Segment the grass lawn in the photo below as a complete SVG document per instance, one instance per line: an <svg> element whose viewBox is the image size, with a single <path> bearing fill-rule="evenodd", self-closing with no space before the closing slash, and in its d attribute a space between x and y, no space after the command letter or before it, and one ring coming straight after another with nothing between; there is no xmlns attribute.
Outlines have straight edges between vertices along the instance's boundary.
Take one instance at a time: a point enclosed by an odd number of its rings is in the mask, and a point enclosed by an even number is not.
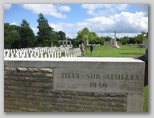
<svg viewBox="0 0 154 118"><path fill-rule="evenodd" d="M144 112L148 112L148 86L144 87L144 93L143 106L143 110Z"/></svg>
<svg viewBox="0 0 154 118"><path fill-rule="evenodd" d="M112 46L111 45L107 46L108 45L104 46L104 45L102 46L98 46L94 47L93 53L91 54L90 55L90 50L89 48L85 49L85 55L82 57L130 57L130 58L134 56L140 56L144 54L145 52L145 48L139 48L136 46L132 46L120 45L120 48L112 48ZM144 91L143 106L143 110L144 112L148 112L148 86L146 86L145 88L144 86Z"/></svg>
<svg viewBox="0 0 154 118"><path fill-rule="evenodd" d="M93 53L91 56L90 51L90 49L89 48L85 49L85 56L88 57L126 57L139 56L143 55L145 52L145 48L139 48L136 46L131 46L121 45L120 48L112 48L112 46L107 46L109 45L105 46L104 45L102 46L98 46L94 47Z"/></svg>

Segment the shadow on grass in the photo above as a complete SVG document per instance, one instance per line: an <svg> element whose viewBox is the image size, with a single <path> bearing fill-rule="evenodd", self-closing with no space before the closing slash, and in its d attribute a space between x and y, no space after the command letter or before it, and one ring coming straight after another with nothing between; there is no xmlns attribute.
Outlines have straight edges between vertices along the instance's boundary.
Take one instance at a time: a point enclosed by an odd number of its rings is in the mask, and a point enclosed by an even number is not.
<svg viewBox="0 0 154 118"><path fill-rule="evenodd" d="M119 54L128 55L143 55L143 53L135 53L129 52L131 53L121 53Z"/></svg>

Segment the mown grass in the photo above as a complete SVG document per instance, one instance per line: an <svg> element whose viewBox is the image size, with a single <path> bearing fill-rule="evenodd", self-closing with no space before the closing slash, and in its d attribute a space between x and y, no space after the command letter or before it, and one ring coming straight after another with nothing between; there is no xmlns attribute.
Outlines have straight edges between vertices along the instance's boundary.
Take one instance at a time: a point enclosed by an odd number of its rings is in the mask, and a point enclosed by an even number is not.
<svg viewBox="0 0 154 118"><path fill-rule="evenodd" d="M85 55L83 56L90 57L126 57L139 56L143 55L145 51L145 48L139 48L136 46L131 46L121 45L120 48L112 48L112 46L108 45L104 46L104 45L102 46L95 46L93 52L91 56L90 51L90 49L89 48L85 49L85 53L84 53Z"/></svg>
<svg viewBox="0 0 154 118"><path fill-rule="evenodd" d="M148 112L148 86L144 87L144 93L143 106L143 110L144 112Z"/></svg>
<svg viewBox="0 0 154 118"><path fill-rule="evenodd" d="M144 54L145 52L145 48L139 48L136 46L132 46L120 45L120 48L112 48L112 46L110 45L103 46L105 45L101 46L98 46L94 47L93 53L91 54L90 55L90 50L89 48L85 49L85 52L83 57L125 57L123 58L127 57L131 57L130 58L134 56L140 56ZM146 86L145 88L144 86L144 91L143 106L143 112L148 112L148 86Z"/></svg>

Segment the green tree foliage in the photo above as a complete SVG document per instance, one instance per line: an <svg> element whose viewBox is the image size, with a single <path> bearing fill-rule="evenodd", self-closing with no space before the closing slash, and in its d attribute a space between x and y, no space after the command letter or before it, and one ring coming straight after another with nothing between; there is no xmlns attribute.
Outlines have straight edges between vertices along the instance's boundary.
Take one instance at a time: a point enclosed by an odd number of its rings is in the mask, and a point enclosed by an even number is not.
<svg viewBox="0 0 154 118"><path fill-rule="evenodd" d="M32 29L30 28L29 24L26 20L22 20L22 22L20 26L15 25L11 25L8 23L4 23L4 46L5 50L7 48L23 48L32 47L36 46L36 38L34 34Z"/></svg>
<svg viewBox="0 0 154 118"><path fill-rule="evenodd" d="M90 44L91 43L95 43L99 41L95 41L99 38L95 32L89 32L88 39Z"/></svg>
<svg viewBox="0 0 154 118"><path fill-rule="evenodd" d="M121 37L121 41L123 45L126 45L129 41L130 40L128 36L126 36L122 38Z"/></svg>
<svg viewBox="0 0 154 118"><path fill-rule="evenodd" d="M105 39L106 38L101 37L99 38L98 39L98 44L103 45L104 45Z"/></svg>
<svg viewBox="0 0 154 118"><path fill-rule="evenodd" d="M8 23L4 23L4 48L7 49L16 48L20 48L21 47L20 42L20 33L19 35L20 26L12 25L11 25Z"/></svg>
<svg viewBox="0 0 154 118"><path fill-rule="evenodd" d="M139 35L135 36L135 39L138 44L142 44L145 39L146 41L146 39L143 33L141 34L137 34Z"/></svg>
<svg viewBox="0 0 154 118"><path fill-rule="evenodd" d="M129 37L129 44L136 44L136 41L134 37Z"/></svg>
<svg viewBox="0 0 154 118"><path fill-rule="evenodd" d="M56 34L58 34L58 40L66 40L66 36L65 32L61 31L60 31Z"/></svg>
<svg viewBox="0 0 154 118"><path fill-rule="evenodd" d="M39 30L37 34L38 34L38 43L40 44L45 43L45 45L47 41L45 40L51 40L52 39L54 34L53 30L54 29L50 27L48 23L48 20L44 17L42 13L40 13L39 16L38 21L37 19L38 25L37 27L38 29Z"/></svg>
<svg viewBox="0 0 154 118"><path fill-rule="evenodd" d="M86 26L85 28L78 32L77 37L77 41L78 39L79 43L84 43L86 46L86 40L90 39L89 38L89 30Z"/></svg>
<svg viewBox="0 0 154 118"><path fill-rule="evenodd" d="M103 38L106 40L104 41L110 41L112 38L108 36Z"/></svg>
<svg viewBox="0 0 154 118"><path fill-rule="evenodd" d="M141 34L136 35L138 36L132 37L124 37L120 38L120 42L121 41L123 45L128 44L137 44L135 43L140 44L144 43L142 42L148 39L148 31L147 33L143 32L141 32Z"/></svg>
<svg viewBox="0 0 154 118"><path fill-rule="evenodd" d="M34 45L35 41L34 43L35 39L35 36L32 29L31 29L29 24L26 20L22 20L21 27L20 26L20 31L21 45L22 48L32 47L36 46Z"/></svg>
<svg viewBox="0 0 154 118"><path fill-rule="evenodd" d="M89 31L89 30L86 26L85 28L78 32L76 40L78 41L74 41L75 46L76 45L79 45L79 43L84 43L85 46L87 42L88 39L89 43L98 44L99 44L103 45L105 40L105 38L101 37L98 36L95 32Z"/></svg>
<svg viewBox="0 0 154 118"><path fill-rule="evenodd" d="M72 42L73 47L76 48L80 46L78 45L82 42L78 42L80 41L78 40L75 38L71 40Z"/></svg>
<svg viewBox="0 0 154 118"><path fill-rule="evenodd" d="M59 44L58 41L59 39L58 32L53 31L52 34L52 40L49 40L49 45L52 46L57 46Z"/></svg>

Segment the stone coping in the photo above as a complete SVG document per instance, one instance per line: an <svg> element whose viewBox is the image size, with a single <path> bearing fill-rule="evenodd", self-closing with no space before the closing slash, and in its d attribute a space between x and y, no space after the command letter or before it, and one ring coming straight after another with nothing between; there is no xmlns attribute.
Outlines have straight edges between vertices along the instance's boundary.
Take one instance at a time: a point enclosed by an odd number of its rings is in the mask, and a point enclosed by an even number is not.
<svg viewBox="0 0 154 118"><path fill-rule="evenodd" d="M110 57L64 57L60 58L4 58L4 61L58 61L62 62L63 61L70 62L74 61L72 62L132 62L139 63L144 62L138 59L129 58L125 58L119 57L121 58L117 57L119 58L112 57L114 58Z"/></svg>

